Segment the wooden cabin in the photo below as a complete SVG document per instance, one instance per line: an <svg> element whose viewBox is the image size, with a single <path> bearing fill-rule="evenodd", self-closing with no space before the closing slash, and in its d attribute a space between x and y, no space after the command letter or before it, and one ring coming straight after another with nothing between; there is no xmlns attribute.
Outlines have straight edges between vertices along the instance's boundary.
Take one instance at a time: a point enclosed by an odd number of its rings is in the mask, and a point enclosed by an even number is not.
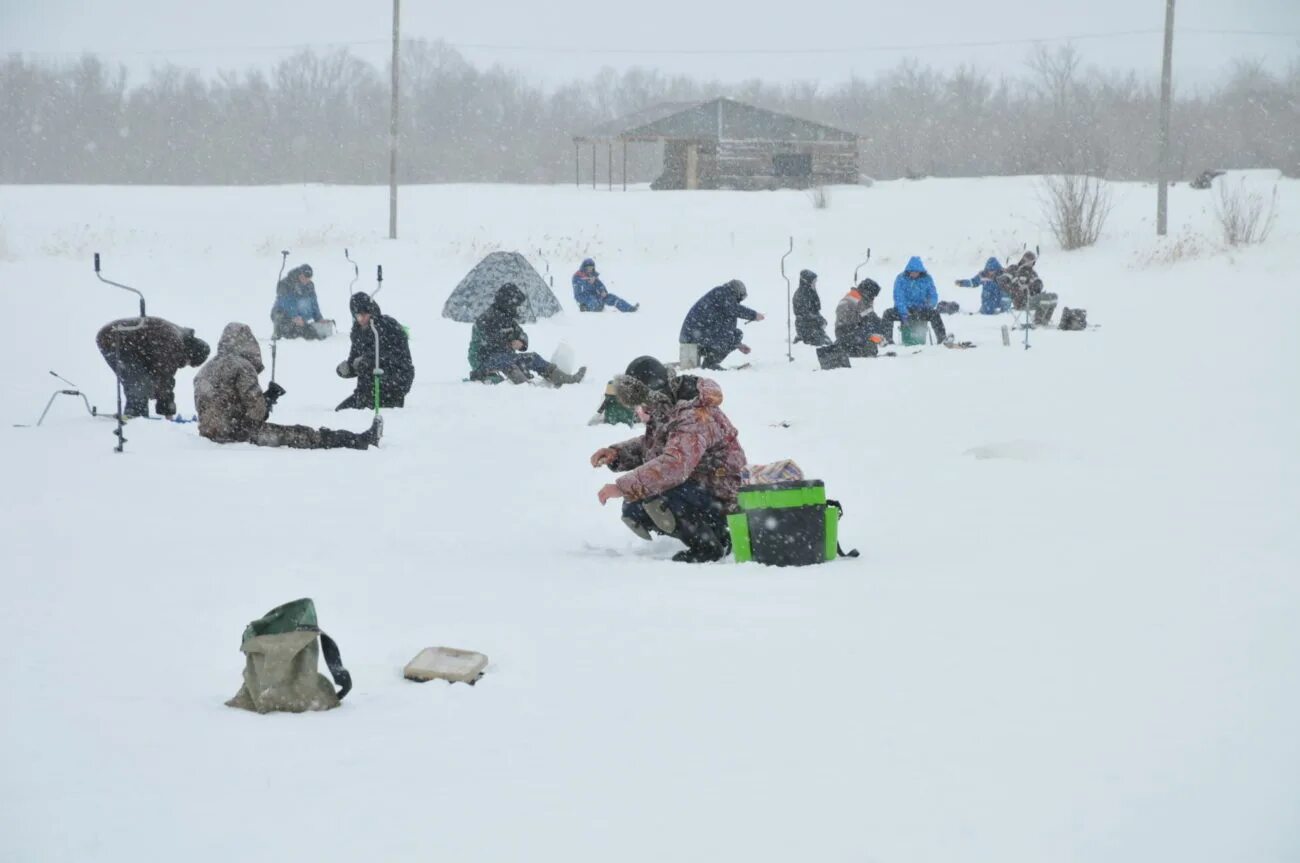
<svg viewBox="0 0 1300 863"><path fill-rule="evenodd" d="M855 184L859 181L858 136L854 133L721 97L709 102L656 106L575 138L575 160L581 143L591 143L594 162L597 143L604 142L610 147L610 171L612 176L612 149L615 141L625 148L632 143L660 143L663 147L663 171L651 188L669 190L716 189L752 190L786 188L804 189L822 185Z"/></svg>

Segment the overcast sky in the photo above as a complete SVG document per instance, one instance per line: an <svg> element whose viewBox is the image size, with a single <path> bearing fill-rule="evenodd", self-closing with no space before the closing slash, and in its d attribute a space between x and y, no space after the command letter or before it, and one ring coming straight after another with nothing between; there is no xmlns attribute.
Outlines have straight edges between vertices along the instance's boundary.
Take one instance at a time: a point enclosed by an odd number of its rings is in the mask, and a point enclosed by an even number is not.
<svg viewBox="0 0 1300 863"><path fill-rule="evenodd" d="M711 2L704 0L656 0L635 6L615 0L483 0L479 3L402 0L403 37L447 40L478 65L503 64L549 86L594 74L603 67L649 66L669 72L734 81L749 78L839 81L855 73L868 76L909 56L944 69L969 61L999 73L1020 71L1035 39L1055 44L1070 37L1089 63L1158 77L1165 0L801 0L797 3ZM153 66L173 63L211 71L270 64L301 46L347 46L355 53L382 65L391 39L392 0L0 0L0 52L67 60L89 50L126 65L137 82ZM1279 72L1300 59L1300 0L1177 0L1175 74L1182 87L1210 83L1235 57L1255 57Z"/></svg>

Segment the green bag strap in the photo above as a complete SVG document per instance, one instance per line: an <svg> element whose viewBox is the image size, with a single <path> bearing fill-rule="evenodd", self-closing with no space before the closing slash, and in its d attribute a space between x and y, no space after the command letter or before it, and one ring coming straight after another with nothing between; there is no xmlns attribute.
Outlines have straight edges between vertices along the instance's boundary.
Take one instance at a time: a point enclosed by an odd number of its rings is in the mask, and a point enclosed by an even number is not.
<svg viewBox="0 0 1300 863"><path fill-rule="evenodd" d="M856 549L852 549L846 553L837 541L837 552L840 557L856 558L860 556L860 552ZM842 520L844 513L844 509L841 503L837 500L828 499L825 506L832 506L839 511L839 516Z"/></svg>
<svg viewBox="0 0 1300 863"><path fill-rule="evenodd" d="M352 680L350 674L342 663L340 652L336 642L328 635L318 629L323 656L335 684L340 687L337 697L341 701L350 691L352 687Z"/></svg>

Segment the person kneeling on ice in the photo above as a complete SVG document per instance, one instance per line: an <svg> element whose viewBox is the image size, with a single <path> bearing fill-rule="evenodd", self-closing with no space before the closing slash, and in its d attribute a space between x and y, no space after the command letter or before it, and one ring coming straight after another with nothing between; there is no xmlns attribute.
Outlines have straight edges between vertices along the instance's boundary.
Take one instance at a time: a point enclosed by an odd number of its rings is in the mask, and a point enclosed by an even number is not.
<svg viewBox="0 0 1300 863"><path fill-rule="evenodd" d="M1012 306L1011 298L1004 293L998 283L998 276L1004 271L1000 261L995 257L990 257L986 262L983 270L970 279L957 280L955 284L959 287L981 287L981 297L980 314L988 315L997 314L1010 310Z"/></svg>
<svg viewBox="0 0 1300 863"><path fill-rule="evenodd" d="M404 400L413 385L414 369L405 328L393 317L382 314L379 305L367 294L358 292L351 297L349 306L355 320L351 330L351 347L349 355L335 370L341 378L357 378L355 392L339 404L335 410L375 408L374 380L376 356L375 337L377 331L379 343L378 359L380 372L380 408L404 408Z"/></svg>
<svg viewBox="0 0 1300 863"><path fill-rule="evenodd" d="M679 336L679 343L697 345L699 354L699 364L707 369L720 369L722 361L736 349L747 355L751 349L743 343L743 335L736 325L736 320L763 321L765 316L741 304L747 296L747 290L742 281L732 280L709 291L692 306L683 323Z"/></svg>
<svg viewBox="0 0 1300 863"><path fill-rule="evenodd" d="M304 264L293 269L278 283L276 300L271 311L275 338L302 338L310 340L322 338L313 323L323 320L313 280L313 270L310 265Z"/></svg>
<svg viewBox="0 0 1300 863"><path fill-rule="evenodd" d="M947 337L941 314L937 311L938 299L937 289L932 278L926 270L920 257L915 256L910 258L904 271L896 277L894 287L894 307L885 311L882 320L889 330L892 339L892 329L895 321L905 325L914 320L926 321L933 330L936 342L942 345Z"/></svg>
<svg viewBox="0 0 1300 863"><path fill-rule="evenodd" d="M572 278L573 294L581 312L602 312L606 306L612 306L624 313L636 312L640 304L632 304L609 292L599 277L594 260L589 257L583 261L579 270L575 272Z"/></svg>
<svg viewBox="0 0 1300 863"><path fill-rule="evenodd" d="M874 280L864 279L837 304L835 326L836 344L851 357L876 357L881 344L890 341L889 329L873 308L874 299L879 295L881 288Z"/></svg>
<svg viewBox="0 0 1300 863"><path fill-rule="evenodd" d="M146 317L115 320L106 325L97 332L96 344L107 363L121 382L125 397L124 417L149 417L149 399L154 399L157 414L170 418L177 413L174 391L176 373L185 366L199 367L207 360L210 350L209 345L195 336L194 330L181 327L162 318Z"/></svg>
<svg viewBox="0 0 1300 863"><path fill-rule="evenodd" d="M471 381L499 382L502 377L516 384L528 382L531 373L537 373L556 386L581 382L586 373L585 366L572 374L565 373L555 365L528 350L528 337L521 325L521 308L526 299L524 292L513 283L507 282L499 288L492 303L476 320L472 329L469 356L471 367Z"/></svg>
<svg viewBox="0 0 1300 863"><path fill-rule="evenodd" d="M799 286L793 294L792 304L795 317L796 341L815 347L821 347L831 343L826 331L827 320L821 315L821 302L816 287L818 275L810 270L805 269L800 272Z"/></svg>
<svg viewBox="0 0 1300 863"><path fill-rule="evenodd" d="M363 449L377 445L382 434L382 419L376 416L370 428L362 433L322 428L316 429L301 425L285 426L265 422L279 397L286 391L273 381L263 393L257 377L264 368L260 347L247 324L230 322L225 328L219 343L216 356L200 369L194 382L199 434L217 443L248 442L259 446L313 449L322 448L346 448Z"/></svg>
<svg viewBox="0 0 1300 863"><path fill-rule="evenodd" d="M731 546L725 517L736 510L737 495L747 462L735 428L720 407L724 397L717 382L693 376L676 376L655 358L644 356L633 361L624 374L614 378L614 394L621 404L634 409L647 426L643 436L595 451L590 460L593 467L605 466L624 475L598 490L600 504L623 497L623 522L646 541L655 531L681 540L688 547L672 558L679 562L707 562L723 558Z"/></svg>

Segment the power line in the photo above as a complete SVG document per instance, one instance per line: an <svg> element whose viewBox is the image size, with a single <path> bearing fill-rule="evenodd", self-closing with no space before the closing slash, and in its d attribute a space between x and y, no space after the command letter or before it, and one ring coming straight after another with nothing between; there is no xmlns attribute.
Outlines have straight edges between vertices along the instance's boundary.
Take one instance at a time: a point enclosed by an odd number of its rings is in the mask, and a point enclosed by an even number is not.
<svg viewBox="0 0 1300 863"><path fill-rule="evenodd" d="M1081 41L1092 41L1162 35L1163 29L1133 30L1080 33L1068 35L985 40L899 44L870 44L851 47L741 48L663 48L595 47L584 49L583 54L602 56L781 56L804 55L853 55L867 53L987 48ZM353 48L388 45L387 39L314 43L178 48L140 50L20 51L15 53L39 57L63 57L93 54L117 57L220 54L255 52L279 52L318 49ZM565 46L477 43L442 43L454 49L505 53L572 54L572 47ZM1300 39L1300 32L1226 29L1185 28L1175 31L1181 35L1208 36L1235 36Z"/></svg>

